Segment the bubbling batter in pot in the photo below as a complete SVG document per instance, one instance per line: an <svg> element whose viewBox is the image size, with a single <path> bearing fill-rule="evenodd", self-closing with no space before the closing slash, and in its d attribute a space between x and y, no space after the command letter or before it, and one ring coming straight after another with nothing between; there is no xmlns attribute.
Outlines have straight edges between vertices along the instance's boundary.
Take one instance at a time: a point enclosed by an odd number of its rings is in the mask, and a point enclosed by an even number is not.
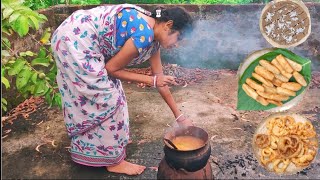
<svg viewBox="0 0 320 180"><path fill-rule="evenodd" d="M196 137L190 136L177 136L179 137L175 137L172 141L173 143L179 150L188 151L197 149L203 146L204 142L204 141Z"/></svg>

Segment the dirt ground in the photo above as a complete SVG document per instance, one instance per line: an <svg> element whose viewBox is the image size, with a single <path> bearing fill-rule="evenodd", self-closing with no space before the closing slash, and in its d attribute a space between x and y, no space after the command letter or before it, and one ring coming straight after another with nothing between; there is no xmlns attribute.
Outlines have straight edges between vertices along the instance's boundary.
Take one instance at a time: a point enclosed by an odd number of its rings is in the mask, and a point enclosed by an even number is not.
<svg viewBox="0 0 320 180"><path fill-rule="evenodd" d="M155 169L163 156L163 144L162 140L163 134L174 121L172 113L155 89L149 88L139 88L134 84L123 83L128 101L131 124L131 135L134 142L128 146L127 160L144 165L148 167L144 173L138 176L132 177L110 173L103 168L95 168L78 165L71 161L68 150L69 142L64 125L62 111L56 108L48 109L46 105L41 105L35 113L31 114L28 120L20 117L11 124L6 124L2 129L3 133L11 130L7 137L2 139L2 178L7 179L19 178L24 179L127 179L131 178L138 179L155 179L157 173ZM259 165L252 152L251 143L254 132L259 123L266 117L273 113L258 111L236 111L237 83L235 72L225 71L218 74L212 75L202 82L184 87L175 87L171 89L180 109L194 121L196 126L203 128L209 133L212 155L209 160L212 167L214 178L224 179L228 178L249 179L277 179L281 178L288 179L315 179L320 177L320 157L319 153L313 163L306 169L296 174L287 176L279 176L267 171ZM289 112L299 113L311 120L316 129L319 138L320 130L319 122L320 116L320 80L316 84L312 84L302 101L296 106L289 110ZM320 75L319 71L316 76Z"/></svg>

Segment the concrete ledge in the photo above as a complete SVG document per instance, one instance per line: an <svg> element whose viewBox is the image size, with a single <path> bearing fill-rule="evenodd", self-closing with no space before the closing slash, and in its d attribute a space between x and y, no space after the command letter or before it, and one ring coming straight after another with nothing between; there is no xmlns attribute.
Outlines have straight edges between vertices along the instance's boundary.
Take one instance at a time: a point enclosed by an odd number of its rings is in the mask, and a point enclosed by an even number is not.
<svg viewBox="0 0 320 180"><path fill-rule="evenodd" d="M230 69L237 69L239 65L246 56L254 51L272 47L263 37L259 29L259 18L262 10L265 4L229 5L198 5L182 4L181 6L185 8L192 13L196 20L196 27L193 35L189 40L189 42L174 50L163 50L162 56L163 62L176 63L185 67L196 68L194 67L219 69L223 68ZM306 2L308 8L311 16L312 27L312 31L309 37L305 42L298 46L289 49L299 55L308 58L312 60L313 70L320 68L320 3ZM71 14L75 11L81 9L90 9L99 5L72 5L66 6L62 4L38 11L48 17L48 21L41 28L51 27L52 32ZM14 39L14 49L18 51L21 50L31 50L39 48L27 38L23 39L15 37L11 37ZM151 10L160 4L143 4L138 6ZM175 5L161 4L161 6L170 7ZM41 36L37 33L36 37Z"/></svg>

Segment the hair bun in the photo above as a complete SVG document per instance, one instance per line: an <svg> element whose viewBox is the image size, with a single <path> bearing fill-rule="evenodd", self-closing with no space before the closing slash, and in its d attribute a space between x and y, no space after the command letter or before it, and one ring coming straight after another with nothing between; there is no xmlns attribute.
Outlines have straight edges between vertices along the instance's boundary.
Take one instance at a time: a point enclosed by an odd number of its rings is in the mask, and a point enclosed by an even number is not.
<svg viewBox="0 0 320 180"><path fill-rule="evenodd" d="M183 37L186 35L191 33L193 29L193 19L191 15L182 7L173 7L165 8L161 6L157 6L152 12L152 13L151 17L155 18L157 22L167 22L170 20L172 20L173 21L172 30L175 30L180 32L180 36Z"/></svg>
<svg viewBox="0 0 320 180"><path fill-rule="evenodd" d="M168 16L168 12L167 12L166 8L163 8L161 11L161 15L164 16Z"/></svg>

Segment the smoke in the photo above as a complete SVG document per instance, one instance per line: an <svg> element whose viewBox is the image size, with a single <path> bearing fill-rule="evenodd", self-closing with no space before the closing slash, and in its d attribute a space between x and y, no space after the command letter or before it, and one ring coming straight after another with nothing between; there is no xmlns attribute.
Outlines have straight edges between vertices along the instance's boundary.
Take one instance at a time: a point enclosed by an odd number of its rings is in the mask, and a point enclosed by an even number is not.
<svg viewBox="0 0 320 180"><path fill-rule="evenodd" d="M162 50L162 58L165 62L176 63L184 67L197 68L195 67L215 69L237 69L242 61L252 52L266 48L270 48L272 47L263 37L260 31L259 24L260 13L263 7L260 9L251 9L247 10L243 9L237 9L225 10L221 12L215 12L211 14L207 14L204 18L199 19L195 24L196 24L195 28L193 32L186 42L182 42L179 47L171 50ZM299 47L294 49L298 52L302 52ZM297 55L308 55L307 53Z"/></svg>

